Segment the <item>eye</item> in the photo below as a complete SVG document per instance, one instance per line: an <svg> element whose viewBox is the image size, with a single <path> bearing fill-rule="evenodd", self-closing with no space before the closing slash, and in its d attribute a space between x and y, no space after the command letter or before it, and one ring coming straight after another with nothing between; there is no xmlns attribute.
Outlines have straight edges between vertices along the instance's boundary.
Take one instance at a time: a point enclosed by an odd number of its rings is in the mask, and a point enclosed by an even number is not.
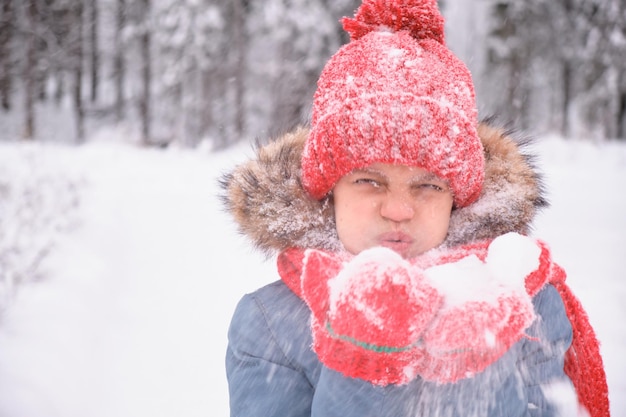
<svg viewBox="0 0 626 417"><path fill-rule="evenodd" d="M374 187L374 188L378 188L382 186L381 182L373 178L365 177L359 177L361 178L357 178L354 180L354 184L363 185L368 185Z"/></svg>
<svg viewBox="0 0 626 417"><path fill-rule="evenodd" d="M421 182L413 186L414 189L422 191L441 192L441 193L446 192L450 189L448 187L445 183L441 183L436 181L434 182Z"/></svg>
<svg viewBox="0 0 626 417"><path fill-rule="evenodd" d="M420 187L425 189L429 189L440 192L444 191L444 188L440 185L433 183L424 183L426 184L421 184Z"/></svg>

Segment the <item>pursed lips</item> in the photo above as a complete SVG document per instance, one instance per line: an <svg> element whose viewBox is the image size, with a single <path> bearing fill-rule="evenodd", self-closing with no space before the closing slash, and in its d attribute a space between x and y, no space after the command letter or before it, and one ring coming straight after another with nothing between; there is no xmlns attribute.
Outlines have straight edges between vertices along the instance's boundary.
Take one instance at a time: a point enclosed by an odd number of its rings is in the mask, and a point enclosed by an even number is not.
<svg viewBox="0 0 626 417"><path fill-rule="evenodd" d="M408 234L401 232L389 232L378 236L378 242L380 246L386 247L395 251L402 254L413 244L413 239Z"/></svg>

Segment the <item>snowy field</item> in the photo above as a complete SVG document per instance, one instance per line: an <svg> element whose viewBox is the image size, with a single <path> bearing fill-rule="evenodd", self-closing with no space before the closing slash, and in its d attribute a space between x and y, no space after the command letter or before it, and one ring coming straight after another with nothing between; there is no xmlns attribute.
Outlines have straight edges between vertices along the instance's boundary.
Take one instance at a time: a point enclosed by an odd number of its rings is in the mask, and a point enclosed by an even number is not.
<svg viewBox="0 0 626 417"><path fill-rule="evenodd" d="M21 286L0 320L0 417L114 417L228 416L228 401L224 365L227 325L239 296L275 279L273 260L265 260L239 237L216 197L218 176L251 153L248 145L220 153L174 149L162 150L142 149L101 134L82 147L42 144L0 144L0 160L6 161L17 171L26 159L38 161L32 167L42 175L63 176L78 184L80 201L72 230L62 236L44 264L45 279ZM568 272L570 285L583 302L602 343L614 417L626 416L626 278L626 144L571 142L548 136L535 145L546 180L552 205L536 222L535 235L549 241L555 258ZM18 181L25 177L9 170L8 175Z"/></svg>

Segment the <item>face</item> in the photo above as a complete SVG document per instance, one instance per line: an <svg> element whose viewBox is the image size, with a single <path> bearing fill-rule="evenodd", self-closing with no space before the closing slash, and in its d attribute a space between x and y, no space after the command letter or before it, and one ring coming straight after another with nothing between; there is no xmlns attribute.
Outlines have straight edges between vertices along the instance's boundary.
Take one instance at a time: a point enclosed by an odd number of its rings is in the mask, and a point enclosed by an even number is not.
<svg viewBox="0 0 626 417"><path fill-rule="evenodd" d="M356 170L344 176L338 181L333 190L335 216L338 235L345 248L353 255L371 247L382 246L392 249L407 259L417 256L441 244L447 235L453 203L453 195L446 181L421 168L377 163L362 169Z"/></svg>

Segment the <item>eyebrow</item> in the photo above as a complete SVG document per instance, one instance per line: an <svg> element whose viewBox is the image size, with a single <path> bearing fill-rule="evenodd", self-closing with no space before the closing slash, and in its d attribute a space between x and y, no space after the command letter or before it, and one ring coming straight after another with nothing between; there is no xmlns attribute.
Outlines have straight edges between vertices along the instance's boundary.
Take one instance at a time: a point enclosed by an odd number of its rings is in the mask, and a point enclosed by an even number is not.
<svg viewBox="0 0 626 417"><path fill-rule="evenodd" d="M426 172L424 173L416 174L410 178L410 182L429 181L436 181L448 184L447 180L441 178L435 174L430 172ZM383 172L375 169L369 168L360 168L352 171L351 174L364 174L377 175L387 180L388 176Z"/></svg>
<svg viewBox="0 0 626 417"><path fill-rule="evenodd" d="M350 174L374 174L386 177L386 175L381 171L370 168L358 168L351 171Z"/></svg>

